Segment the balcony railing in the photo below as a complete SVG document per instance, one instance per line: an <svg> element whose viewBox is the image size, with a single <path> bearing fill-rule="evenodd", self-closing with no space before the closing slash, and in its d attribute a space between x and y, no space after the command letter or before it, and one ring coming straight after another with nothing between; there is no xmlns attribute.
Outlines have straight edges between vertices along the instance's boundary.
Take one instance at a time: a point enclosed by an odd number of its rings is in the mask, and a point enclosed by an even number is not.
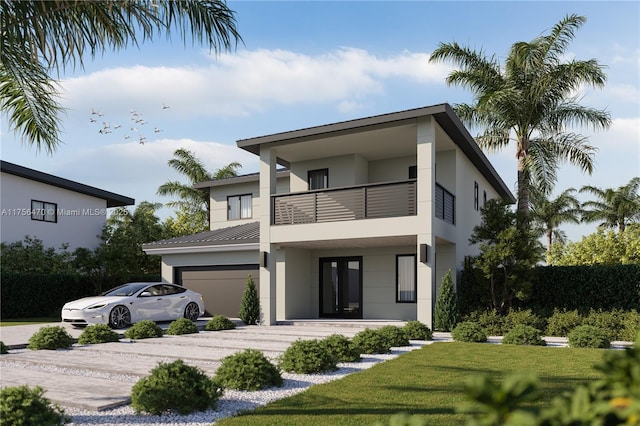
<svg viewBox="0 0 640 426"><path fill-rule="evenodd" d="M273 225L317 223L375 218L395 217L416 215L416 180L379 184L370 184L354 187L316 190L306 192L272 196L273 220Z"/></svg>

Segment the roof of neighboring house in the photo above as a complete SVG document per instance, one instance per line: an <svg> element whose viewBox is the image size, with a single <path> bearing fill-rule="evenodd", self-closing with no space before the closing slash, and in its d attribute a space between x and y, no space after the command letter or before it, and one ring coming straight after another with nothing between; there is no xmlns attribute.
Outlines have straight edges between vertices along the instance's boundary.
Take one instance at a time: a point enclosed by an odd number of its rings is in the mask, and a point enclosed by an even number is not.
<svg viewBox="0 0 640 426"><path fill-rule="evenodd" d="M43 183L64 189L102 199L107 202L107 207L117 207L131 205L135 204L135 199L83 184L63 178L42 172L5 161L0 161L0 172L6 173L27 179Z"/></svg>
<svg viewBox="0 0 640 426"><path fill-rule="evenodd" d="M259 222L252 222L244 224L207 231L196 234L161 240L145 244L141 247L146 251L148 250L182 248L205 247L226 245L259 243Z"/></svg>
<svg viewBox="0 0 640 426"><path fill-rule="evenodd" d="M449 104L444 103L436 105L407 110L312 127L251 138L238 140L237 146L256 155L260 154L260 144L285 144L312 140L321 136L348 134L355 132L362 131L375 126L388 125L427 116L432 116L490 183L498 190L501 195L515 203L516 199L453 110Z"/></svg>
<svg viewBox="0 0 640 426"><path fill-rule="evenodd" d="M193 187L197 189L206 189L211 187L222 186L232 184L236 184L255 181L259 181L259 172L255 172L257 173L252 173L243 175L226 178L207 181L196 183ZM291 172L287 169L281 169L276 172L276 178L288 177Z"/></svg>

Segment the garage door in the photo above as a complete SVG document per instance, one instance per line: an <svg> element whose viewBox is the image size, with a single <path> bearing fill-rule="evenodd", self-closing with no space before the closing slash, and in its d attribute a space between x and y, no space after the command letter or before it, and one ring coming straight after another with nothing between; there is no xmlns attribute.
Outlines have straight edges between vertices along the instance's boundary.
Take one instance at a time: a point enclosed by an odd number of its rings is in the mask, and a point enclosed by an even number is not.
<svg viewBox="0 0 640 426"><path fill-rule="evenodd" d="M259 265L234 265L232 266L186 267L175 268L175 283L200 293L204 296L206 313L210 315L224 315L231 318L238 318L240 303L246 284L249 273L259 291Z"/></svg>

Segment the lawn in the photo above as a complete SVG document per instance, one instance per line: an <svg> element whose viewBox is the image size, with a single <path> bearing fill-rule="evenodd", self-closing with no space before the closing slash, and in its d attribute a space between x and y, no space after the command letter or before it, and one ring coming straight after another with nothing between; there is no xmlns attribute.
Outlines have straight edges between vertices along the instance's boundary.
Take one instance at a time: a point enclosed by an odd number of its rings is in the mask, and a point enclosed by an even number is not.
<svg viewBox="0 0 640 426"><path fill-rule="evenodd" d="M372 426L378 421L387 422L390 415L402 411L423 416L429 425L450 425L464 423L465 416L455 413L455 408L466 401L463 391L463 384L468 377L475 374L487 374L497 380L506 373L532 371L540 378L541 401L537 404L545 405L554 397L580 384L601 376L592 367L601 361L603 350L520 346L468 343L436 343L336 381L312 387L300 394L280 400L240 416L220 420L215 425L306 425L361 425Z"/></svg>
<svg viewBox="0 0 640 426"><path fill-rule="evenodd" d="M0 321L0 327L7 326L26 325L48 323L56 323L61 321L60 317L41 317L37 318L23 318L12 320L4 320Z"/></svg>

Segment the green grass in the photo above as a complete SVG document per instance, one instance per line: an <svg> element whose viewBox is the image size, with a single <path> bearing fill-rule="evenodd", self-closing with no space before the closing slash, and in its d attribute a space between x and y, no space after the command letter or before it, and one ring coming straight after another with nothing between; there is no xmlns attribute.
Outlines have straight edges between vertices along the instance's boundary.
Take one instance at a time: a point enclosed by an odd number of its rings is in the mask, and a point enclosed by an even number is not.
<svg viewBox="0 0 640 426"><path fill-rule="evenodd" d="M245 426L260 425L362 425L371 426L378 421L386 423L390 415L402 411L423 416L429 425L453 425L463 423L466 417L455 413L455 408L467 400L462 388L468 377L475 374L488 374L495 380L510 372L533 371L540 380L541 401L538 406L546 406L550 400L577 385L601 377L592 367L601 361L603 350L464 343L436 343L333 382L314 386L297 395L277 401L240 416L220 420L215 424L220 426L239 425Z"/></svg>
<svg viewBox="0 0 640 426"><path fill-rule="evenodd" d="M28 325L46 323L56 323L61 321L60 317L41 317L37 318L22 318L18 319L4 320L0 321L0 327L7 326Z"/></svg>

